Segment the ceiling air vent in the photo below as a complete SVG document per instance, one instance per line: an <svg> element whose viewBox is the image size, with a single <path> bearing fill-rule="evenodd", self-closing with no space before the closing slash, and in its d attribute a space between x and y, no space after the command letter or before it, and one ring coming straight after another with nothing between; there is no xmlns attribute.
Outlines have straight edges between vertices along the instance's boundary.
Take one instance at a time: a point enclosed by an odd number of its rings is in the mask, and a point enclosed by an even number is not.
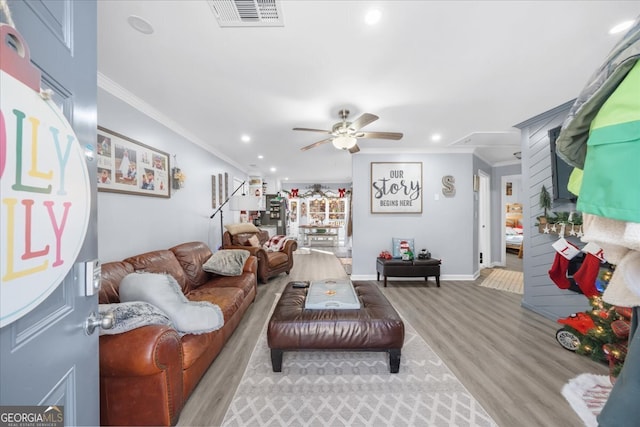
<svg viewBox="0 0 640 427"><path fill-rule="evenodd" d="M284 26L284 22L280 5L280 0L207 0L221 27L264 26Z"/></svg>

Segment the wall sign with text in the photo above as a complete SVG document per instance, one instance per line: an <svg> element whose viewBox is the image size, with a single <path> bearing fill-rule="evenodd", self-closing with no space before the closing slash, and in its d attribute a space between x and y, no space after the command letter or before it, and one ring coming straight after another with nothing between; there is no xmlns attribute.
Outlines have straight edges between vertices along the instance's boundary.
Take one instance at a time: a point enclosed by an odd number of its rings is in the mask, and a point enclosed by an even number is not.
<svg viewBox="0 0 640 427"><path fill-rule="evenodd" d="M418 162L401 163L397 162L371 162L371 213L422 213L423 196L422 179L422 163Z"/></svg>

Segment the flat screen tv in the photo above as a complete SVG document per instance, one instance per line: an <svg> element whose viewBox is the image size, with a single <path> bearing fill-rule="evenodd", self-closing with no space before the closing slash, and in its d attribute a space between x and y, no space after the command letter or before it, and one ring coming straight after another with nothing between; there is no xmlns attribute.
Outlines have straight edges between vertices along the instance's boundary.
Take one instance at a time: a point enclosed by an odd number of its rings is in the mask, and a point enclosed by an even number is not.
<svg viewBox="0 0 640 427"><path fill-rule="evenodd" d="M548 131L550 143L553 192L553 200L560 202L570 202L574 203L577 201L577 197L567 189L567 186L573 167L569 165L556 154L556 141L560 133L561 127L559 126Z"/></svg>

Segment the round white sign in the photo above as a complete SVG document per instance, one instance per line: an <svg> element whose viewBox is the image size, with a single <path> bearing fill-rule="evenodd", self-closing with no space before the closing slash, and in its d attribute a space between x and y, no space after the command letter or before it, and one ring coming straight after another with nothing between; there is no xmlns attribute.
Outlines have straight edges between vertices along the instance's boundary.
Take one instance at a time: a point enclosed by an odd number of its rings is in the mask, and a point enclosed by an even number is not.
<svg viewBox="0 0 640 427"><path fill-rule="evenodd" d="M62 281L74 264L84 241L90 217L91 194L89 176L82 149L72 128L53 101L44 99L34 90L4 71L0 71L0 175L0 248L0 327L4 327L29 312L50 295Z"/></svg>

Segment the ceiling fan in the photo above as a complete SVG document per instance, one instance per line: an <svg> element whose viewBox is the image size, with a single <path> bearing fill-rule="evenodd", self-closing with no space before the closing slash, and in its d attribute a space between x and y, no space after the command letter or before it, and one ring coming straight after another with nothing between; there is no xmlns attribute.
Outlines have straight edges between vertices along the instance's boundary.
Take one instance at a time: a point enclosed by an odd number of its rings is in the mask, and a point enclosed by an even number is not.
<svg viewBox="0 0 640 427"><path fill-rule="evenodd" d="M377 120L380 117L366 112L352 122L346 121L350 110L342 109L339 113L342 121L334 124L331 130L327 130L307 128L293 128L293 130L327 133L332 136L301 148L302 152L323 144L330 142L338 149L347 150L351 153L357 153L360 149L357 144L357 138L401 140L403 133L389 132L363 132L359 130L369 124Z"/></svg>

